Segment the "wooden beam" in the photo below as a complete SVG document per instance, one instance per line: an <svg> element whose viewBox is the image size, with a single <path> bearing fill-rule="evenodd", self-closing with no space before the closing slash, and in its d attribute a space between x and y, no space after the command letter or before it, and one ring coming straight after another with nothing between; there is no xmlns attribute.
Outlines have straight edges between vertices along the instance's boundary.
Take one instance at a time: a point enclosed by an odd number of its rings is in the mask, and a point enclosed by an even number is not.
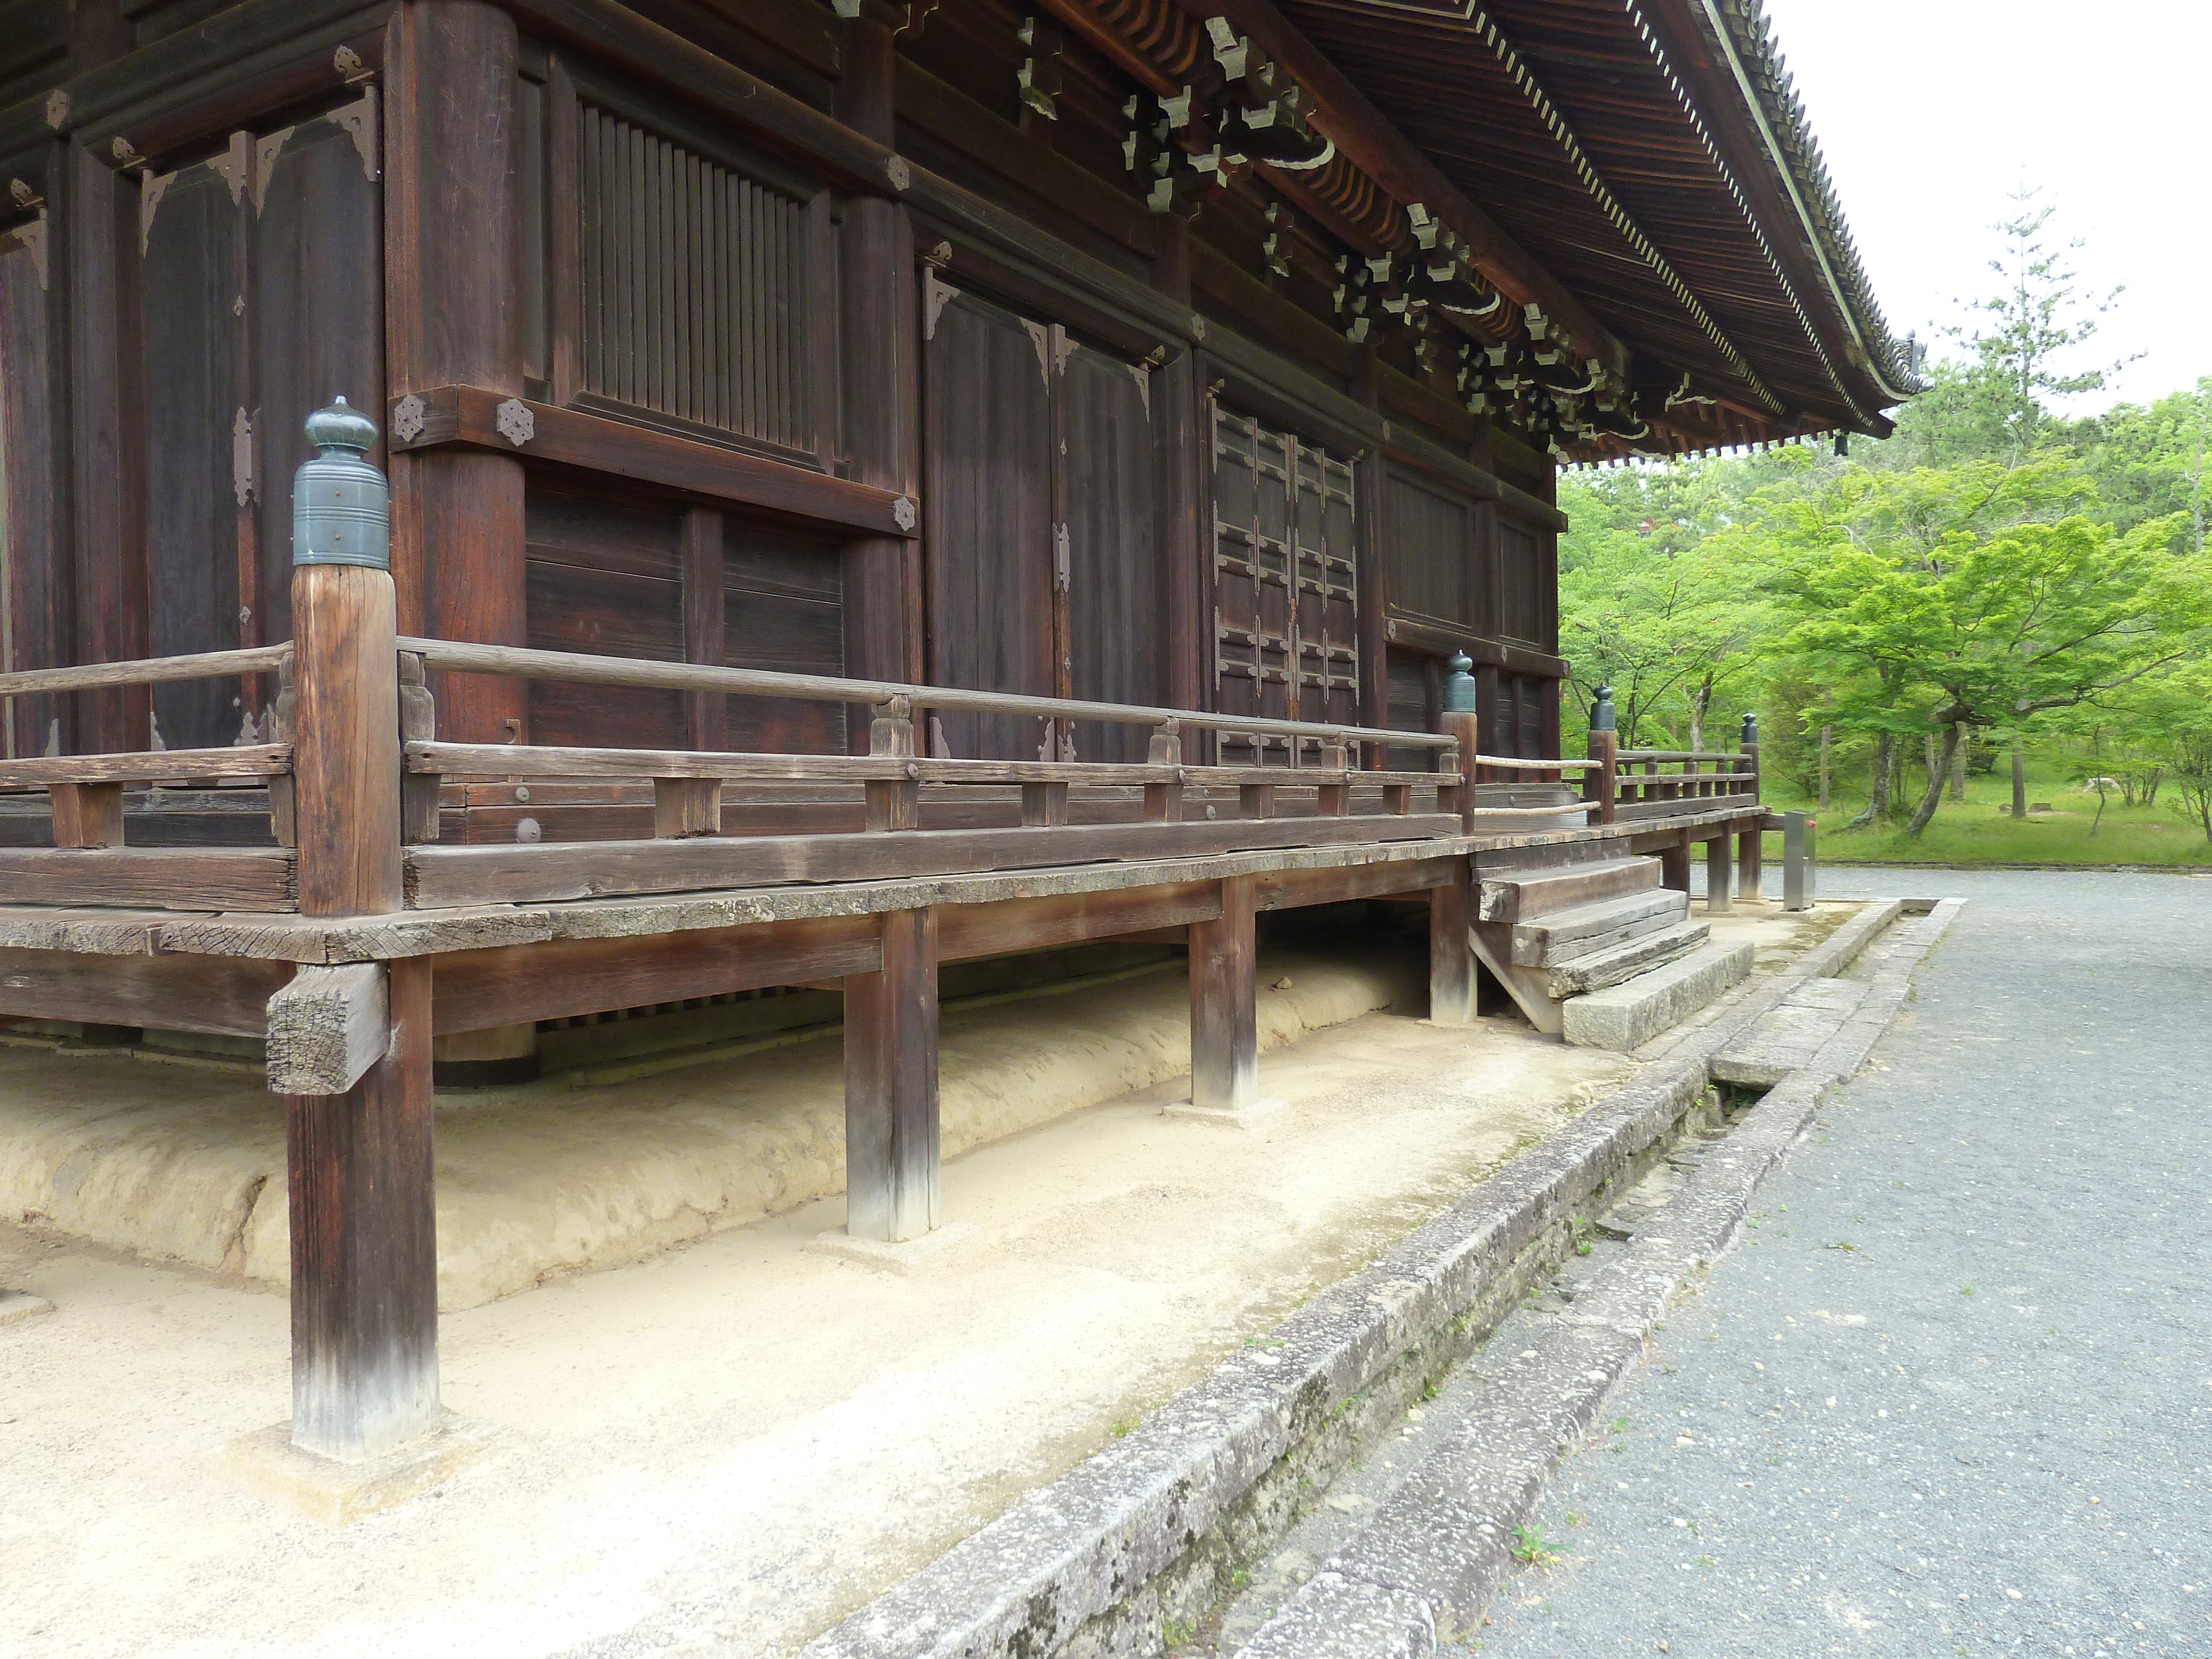
<svg viewBox="0 0 2212 1659"><path fill-rule="evenodd" d="M394 583L386 570L356 565L319 563L297 566L293 572L292 604L295 636L295 804L300 908L310 915L340 916L388 912L401 908L400 756L398 652L395 644Z"/></svg>
<svg viewBox="0 0 2212 1659"><path fill-rule="evenodd" d="M0 1014L25 1018L81 1020L112 1025L250 1037L264 1036L267 1000L292 977L288 964L251 958L193 955L108 955L40 948L0 948Z"/></svg>
<svg viewBox="0 0 2212 1659"><path fill-rule="evenodd" d="M287 1134L291 1256L293 1444L307 1451L344 1462L375 1458L433 1429L439 1420L435 1230L432 1146L430 963L417 957L389 964L389 1041L386 1053L345 1093L287 1097Z"/></svg>
<svg viewBox="0 0 2212 1659"><path fill-rule="evenodd" d="M903 498L913 510L912 492L849 479L584 411L538 403L477 386L447 384L422 391L424 427L416 438L393 446L395 455L423 456L460 450L535 459L662 487L704 501L738 504L762 511L847 527L866 534L903 539L918 535L918 523L902 524L897 505ZM499 428L500 410L513 402L530 415L530 434L519 445Z"/></svg>
<svg viewBox="0 0 2212 1659"><path fill-rule="evenodd" d="M1166 859L1242 850L1447 837L1461 832L1456 816L1411 815L1403 817L1205 821L994 830L957 830L507 846L425 846L407 849L410 903L414 908L478 903L538 902L620 894L766 885L793 882L856 881L1111 860ZM3 878L11 855L0 851L0 901L9 897Z"/></svg>
<svg viewBox="0 0 2212 1659"><path fill-rule="evenodd" d="M1256 909L1272 911L1397 895L1416 895L1451 880L1454 867L1462 860L1446 855L1431 858L1395 860L1318 869L1280 871L1254 875Z"/></svg>
<svg viewBox="0 0 2212 1659"><path fill-rule="evenodd" d="M437 957L434 1030L440 1036L874 972L881 964L880 928L874 915L795 919L671 934L559 940L452 951Z"/></svg>
<svg viewBox="0 0 2212 1659"><path fill-rule="evenodd" d="M1258 1104L1255 893L1252 877L1231 877L1220 882L1219 916L1192 924L1189 932L1189 981L1192 1056L1192 1104L1199 1109L1234 1113L1248 1111Z"/></svg>
<svg viewBox="0 0 2212 1659"><path fill-rule="evenodd" d="M74 786L95 787L135 782L185 782L206 778L264 778L289 772L293 755L290 744L276 744L202 750L178 750L128 754L21 758L0 762L0 788L62 788Z"/></svg>
<svg viewBox="0 0 2212 1659"><path fill-rule="evenodd" d="M1756 902L1762 899L1764 829L1759 825L1738 831L1738 878L1739 896L1747 902Z"/></svg>
<svg viewBox="0 0 2212 1659"><path fill-rule="evenodd" d="M853 1238L895 1243L920 1238L939 1224L941 1216L939 1103L937 941L934 913L922 908L887 913L880 918L881 967L844 979L848 1231Z"/></svg>
<svg viewBox="0 0 2212 1659"><path fill-rule="evenodd" d="M1423 203L1464 240L1486 275L1518 304L1539 303L1546 313L1564 322L1577 345L1601 356L1613 370L1626 371L1627 353L1580 301L1449 182L1439 168L1384 117L1342 71L1287 21L1269 0L1207 0L1206 11L1221 13L1290 74L1312 100L1312 119L1351 162L1402 203Z"/></svg>
<svg viewBox="0 0 2212 1659"><path fill-rule="evenodd" d="M138 848L89 849L0 848L0 902L46 906L80 905L150 907L179 911L211 910L282 911L294 908L293 854L283 848Z"/></svg>
<svg viewBox="0 0 2212 1659"><path fill-rule="evenodd" d="M1148 888L1115 890L1002 901L992 903L936 907L939 962L1054 947L1096 939L1121 938L1160 929L1173 929L1177 942L1182 942L1182 928L1219 916L1218 882L1196 880Z"/></svg>
<svg viewBox="0 0 2212 1659"><path fill-rule="evenodd" d="M356 963L338 966L302 966L266 1000L266 1069L270 1091L286 1095L343 1095L387 1052L391 1038L387 970L381 963Z"/></svg>
<svg viewBox="0 0 2212 1659"><path fill-rule="evenodd" d="M1709 915L1729 914L1733 908L1731 890L1732 880L1731 836L1724 832L1712 835L1706 842L1706 908Z"/></svg>
<svg viewBox="0 0 2212 1659"><path fill-rule="evenodd" d="M1662 863L1662 886L1686 894L1690 891L1690 830L1686 829L1677 833L1658 850Z"/></svg>

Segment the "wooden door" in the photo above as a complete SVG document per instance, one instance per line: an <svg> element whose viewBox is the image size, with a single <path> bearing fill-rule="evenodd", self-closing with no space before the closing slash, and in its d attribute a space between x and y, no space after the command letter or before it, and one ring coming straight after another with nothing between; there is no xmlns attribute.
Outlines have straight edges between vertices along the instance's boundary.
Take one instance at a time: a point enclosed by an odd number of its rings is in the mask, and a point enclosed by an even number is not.
<svg viewBox="0 0 2212 1659"><path fill-rule="evenodd" d="M1352 465L1322 448L1229 410L1216 401L1212 410L1214 707L1220 712L1297 720L1356 721L1358 678L1354 490ZM1224 736L1218 747L1225 763L1291 763L1288 739Z"/></svg>
<svg viewBox="0 0 2212 1659"><path fill-rule="evenodd" d="M931 276L925 283L925 542L928 678L932 684L1048 696L1058 690L1054 649L1054 422L1051 330L993 303L950 289ZM963 758L1037 759L1048 743L1042 723L1033 718L945 713L937 717L945 750Z"/></svg>
<svg viewBox="0 0 2212 1659"><path fill-rule="evenodd" d="M1060 619L1064 633L1067 695L1086 700L1157 706L1168 701L1165 679L1168 583L1161 556L1155 500L1155 447L1150 422L1151 374L1145 366L1072 341L1060 331L1054 392L1060 414L1061 495L1066 542ZM1077 758L1096 761L1142 761L1148 752L1149 730L1144 726L1079 721L1072 736Z"/></svg>

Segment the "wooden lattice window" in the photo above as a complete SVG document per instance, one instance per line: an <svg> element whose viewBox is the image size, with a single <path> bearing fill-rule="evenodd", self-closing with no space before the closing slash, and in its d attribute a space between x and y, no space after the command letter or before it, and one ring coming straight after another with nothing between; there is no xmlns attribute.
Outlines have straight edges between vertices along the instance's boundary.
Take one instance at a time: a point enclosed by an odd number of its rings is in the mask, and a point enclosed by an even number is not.
<svg viewBox="0 0 2212 1659"><path fill-rule="evenodd" d="M559 74L551 82L548 238L553 398L812 466L830 465L835 416L836 284L830 197L773 167L724 152L711 134L688 132L679 118L655 114L651 126L588 86L580 94Z"/></svg>
<svg viewBox="0 0 2212 1659"><path fill-rule="evenodd" d="M1213 588L1213 673L1215 708L1222 712L1316 721L1357 722L1359 661L1357 635L1354 474L1351 464L1322 448L1215 403L1212 411ZM1224 738L1220 746L1225 761L1290 760L1288 738Z"/></svg>

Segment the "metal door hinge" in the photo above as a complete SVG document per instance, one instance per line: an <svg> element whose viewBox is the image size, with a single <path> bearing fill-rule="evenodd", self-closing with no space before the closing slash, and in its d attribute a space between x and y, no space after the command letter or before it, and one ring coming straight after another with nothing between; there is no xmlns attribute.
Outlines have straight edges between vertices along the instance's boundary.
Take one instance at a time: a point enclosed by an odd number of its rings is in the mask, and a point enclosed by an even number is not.
<svg viewBox="0 0 2212 1659"><path fill-rule="evenodd" d="M1054 524L1053 533L1054 583L1055 590L1065 593L1069 591L1071 580L1070 538L1067 526L1064 523Z"/></svg>

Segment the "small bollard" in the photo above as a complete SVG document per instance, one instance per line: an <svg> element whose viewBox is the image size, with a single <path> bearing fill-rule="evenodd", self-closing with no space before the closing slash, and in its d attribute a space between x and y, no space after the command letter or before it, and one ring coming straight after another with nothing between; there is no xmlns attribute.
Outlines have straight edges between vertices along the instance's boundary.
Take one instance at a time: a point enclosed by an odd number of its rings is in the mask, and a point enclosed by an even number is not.
<svg viewBox="0 0 2212 1659"><path fill-rule="evenodd" d="M1816 818L1800 810L1783 813L1784 872L1784 912L1803 911L1813 907L1816 895Z"/></svg>

